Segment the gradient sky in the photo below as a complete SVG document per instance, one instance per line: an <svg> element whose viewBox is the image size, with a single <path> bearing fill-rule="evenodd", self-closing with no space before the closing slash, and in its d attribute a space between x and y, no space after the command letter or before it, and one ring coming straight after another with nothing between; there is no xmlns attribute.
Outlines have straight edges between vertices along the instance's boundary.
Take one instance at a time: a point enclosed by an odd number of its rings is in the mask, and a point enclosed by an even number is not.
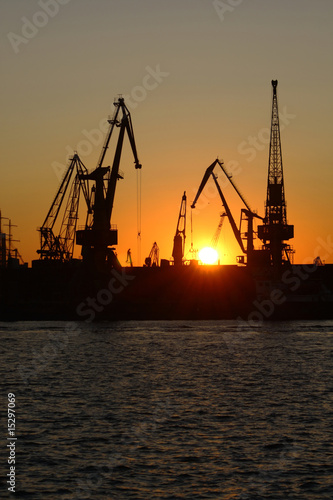
<svg viewBox="0 0 333 500"><path fill-rule="evenodd" d="M113 100L119 94L128 95L139 157L142 164L142 263L155 240L159 244L161 258L170 258L182 193L186 190L189 203L193 200L206 168L218 157L234 170L234 180L252 208L263 215L266 192L268 157L267 129L270 125L272 79L278 79L279 111L283 116L282 145L288 222L295 225L295 238L290 242L296 250L295 263L310 262L318 254L328 262L333 262L332 192L333 188L332 145L332 38L333 4L331 0L230 0L220 1L190 0L38 0L1 2L1 162L0 207L3 216L12 218L20 252L28 262L35 258L39 242L36 228L42 224L59 184L59 173L67 161L68 154L77 149L86 168L95 168L102 145L100 129L103 120L113 113ZM119 236L118 254L123 265L127 249L131 248L137 265L136 173L128 141L126 141L121 166L126 176L118 185L112 222L118 224ZM193 244L199 249L210 243L218 224L221 204L211 185L193 215ZM225 221L218 248L223 263L233 263L239 251L230 231L229 223ZM229 185L224 192L235 218L239 220L241 208ZM188 217L187 249L190 243L190 217ZM159 69L159 77L147 76ZM111 154L105 164L113 162Z"/></svg>

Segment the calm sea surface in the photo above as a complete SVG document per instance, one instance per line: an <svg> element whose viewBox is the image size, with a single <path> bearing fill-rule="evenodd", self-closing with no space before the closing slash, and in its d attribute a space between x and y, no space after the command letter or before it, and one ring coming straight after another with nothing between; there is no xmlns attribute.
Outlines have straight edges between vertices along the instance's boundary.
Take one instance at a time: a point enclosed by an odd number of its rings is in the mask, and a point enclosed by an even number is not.
<svg viewBox="0 0 333 500"><path fill-rule="evenodd" d="M266 323L257 327L239 326L236 321L184 322L55 323L43 322L0 323L2 424L1 475L0 498L34 499L102 499L111 500L190 499L277 499L333 499L333 321ZM16 495L7 492L8 459L6 410L8 393L14 393L16 401Z"/></svg>

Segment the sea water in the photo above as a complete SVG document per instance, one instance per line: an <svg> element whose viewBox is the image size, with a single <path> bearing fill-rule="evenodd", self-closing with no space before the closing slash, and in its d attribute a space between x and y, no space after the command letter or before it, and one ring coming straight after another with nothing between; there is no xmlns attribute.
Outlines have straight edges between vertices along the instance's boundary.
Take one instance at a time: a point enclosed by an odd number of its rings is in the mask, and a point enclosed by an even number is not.
<svg viewBox="0 0 333 500"><path fill-rule="evenodd" d="M7 414L8 392L15 396L15 499L101 499L106 500L193 499L275 499L333 499L333 406L332 402L333 321L264 323L253 326L232 321L173 321L169 322L104 322L98 323L32 322L0 323L2 416ZM14 497L8 490L8 472L7 422L4 418L1 428L1 498Z"/></svg>

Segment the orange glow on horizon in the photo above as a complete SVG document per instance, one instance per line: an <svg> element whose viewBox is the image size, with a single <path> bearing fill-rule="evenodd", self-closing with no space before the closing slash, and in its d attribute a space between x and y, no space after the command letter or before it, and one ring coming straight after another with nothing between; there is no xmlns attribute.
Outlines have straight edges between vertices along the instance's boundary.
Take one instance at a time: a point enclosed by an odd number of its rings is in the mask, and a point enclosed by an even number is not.
<svg viewBox="0 0 333 500"><path fill-rule="evenodd" d="M130 144L125 136L120 166L125 175L117 185L111 223L119 227L117 251L121 265L126 265L127 250L131 249L134 266L142 266L155 240L160 248L160 258L171 260L174 237L182 194L185 189L188 196L185 256L191 247L190 208L206 168L219 156L252 210L263 216L266 196L272 97L270 80L277 79L285 191L288 223L295 226L295 238L288 242L295 248L295 264L310 263L318 256L327 263L333 263L332 227L331 94L332 66L327 63L330 57L331 18L333 13L333 3L320 10L314 2L309 2L305 13L299 0L286 5L282 2L271 2L269 10L243 2L225 15L223 24L212 2L196 2L195 9L187 2L169 2L165 9L152 0L143 3L133 2L130 10L125 2L100 2L97 11L93 2L68 2L46 26L38 29L32 38L20 36L13 43L4 35L2 58L2 76L3 98L1 129L0 211L13 222L13 243L27 263L38 258L39 234L35 229L43 224L71 154L76 150L90 173L96 166L105 140L106 120L113 115L115 98L122 93L130 110L139 160L142 165L142 211L141 252L137 238L136 174ZM221 203L213 182L205 187L193 213L193 245L197 250L210 245L218 225ZM23 17L32 20L36 12L34 2L7 2L2 14L7 33L21 33ZM236 264L236 258L241 252L228 223L225 219L217 247L221 264ZM241 207L220 171L219 180L238 228ZM116 143L111 143L103 166L112 166ZM79 257L81 248L76 247L74 256ZM268 32L270 36L269 43L263 44ZM254 245L258 249L262 243L256 239ZM84 214L78 224L86 224Z"/></svg>

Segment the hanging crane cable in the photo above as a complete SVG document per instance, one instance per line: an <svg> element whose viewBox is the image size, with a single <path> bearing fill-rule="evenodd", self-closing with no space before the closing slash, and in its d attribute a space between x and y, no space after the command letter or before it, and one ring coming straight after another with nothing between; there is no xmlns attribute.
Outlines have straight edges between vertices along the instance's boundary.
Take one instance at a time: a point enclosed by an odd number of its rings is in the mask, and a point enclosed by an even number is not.
<svg viewBox="0 0 333 500"><path fill-rule="evenodd" d="M194 249L193 244L193 221L192 216L193 210L191 206L191 216L190 220L191 226L191 243L190 248L187 252L191 254L190 260L196 260L198 251L197 249Z"/></svg>
<svg viewBox="0 0 333 500"><path fill-rule="evenodd" d="M137 235L138 257L138 264L140 267L141 261L141 193L141 169L137 169Z"/></svg>

